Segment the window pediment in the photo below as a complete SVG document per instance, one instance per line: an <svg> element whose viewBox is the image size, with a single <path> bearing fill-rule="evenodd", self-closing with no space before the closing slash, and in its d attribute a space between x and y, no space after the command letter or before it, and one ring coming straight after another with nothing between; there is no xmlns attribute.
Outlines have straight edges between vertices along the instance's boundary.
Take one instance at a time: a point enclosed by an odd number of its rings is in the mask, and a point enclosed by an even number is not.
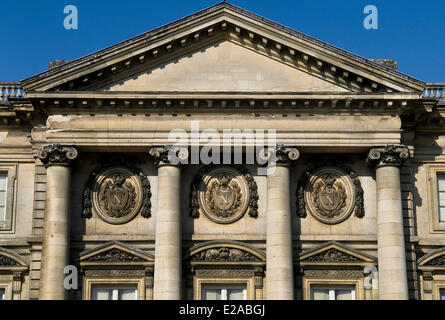
<svg viewBox="0 0 445 320"><path fill-rule="evenodd" d="M257 248L235 241L210 241L198 245L191 248L189 252L185 257L185 259L190 259L192 265L201 264L238 264L261 265L265 264L265 254Z"/></svg>
<svg viewBox="0 0 445 320"><path fill-rule="evenodd" d="M418 268L421 270L445 270L445 246L444 248L440 248L432 251L425 255L419 259L418 260Z"/></svg>
<svg viewBox="0 0 445 320"><path fill-rule="evenodd" d="M300 266L323 265L348 265L352 266L377 265L377 259L371 255L365 254L355 249L346 246L335 241L332 241L308 250L300 254L299 260Z"/></svg>
<svg viewBox="0 0 445 320"><path fill-rule="evenodd" d="M14 251L3 248L0 247L0 270L27 270L29 267L29 261L25 258L14 252Z"/></svg>
<svg viewBox="0 0 445 320"><path fill-rule="evenodd" d="M86 251L80 254L80 266L107 265L111 264L116 265L154 265L154 256L150 254L138 249L117 241L113 241Z"/></svg>

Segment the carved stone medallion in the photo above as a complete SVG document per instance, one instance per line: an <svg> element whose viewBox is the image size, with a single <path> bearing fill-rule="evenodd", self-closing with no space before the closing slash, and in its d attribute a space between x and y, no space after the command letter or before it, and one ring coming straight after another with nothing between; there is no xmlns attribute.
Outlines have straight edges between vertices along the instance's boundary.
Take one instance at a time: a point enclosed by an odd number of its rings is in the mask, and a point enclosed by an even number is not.
<svg viewBox="0 0 445 320"><path fill-rule="evenodd" d="M305 201L310 213L318 220L324 223L331 224L335 224L347 219L354 209L355 203L355 199L354 184L350 177L340 170L334 167L323 167L312 173L306 185L305 192Z"/></svg>
<svg viewBox="0 0 445 320"><path fill-rule="evenodd" d="M249 203L249 187L246 180L242 174L235 169L228 167L218 167L209 171L203 178L199 188L199 203L200 207L206 216L211 220L218 223L231 223L238 220L244 215Z"/></svg>
<svg viewBox="0 0 445 320"><path fill-rule="evenodd" d="M141 183L136 175L131 171L125 168L119 167L112 167L105 170L98 175L93 188L93 205L100 218L107 222L114 224L122 224L132 219L140 210L142 203L142 188Z"/></svg>

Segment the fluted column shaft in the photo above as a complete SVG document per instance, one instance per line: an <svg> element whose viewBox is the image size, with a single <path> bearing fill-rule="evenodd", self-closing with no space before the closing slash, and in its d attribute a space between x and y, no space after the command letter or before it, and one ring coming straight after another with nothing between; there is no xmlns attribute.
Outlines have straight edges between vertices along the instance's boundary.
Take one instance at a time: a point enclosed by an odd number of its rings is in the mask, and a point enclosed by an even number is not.
<svg viewBox="0 0 445 320"><path fill-rule="evenodd" d="M46 145L39 150L38 156L47 168L46 197L43 240L42 247L42 255L40 281L40 300L61 300L67 298L67 291L64 287L64 267L69 264L69 246L70 242L69 221L71 170L70 165L73 160L77 158L78 153L75 148L65 147L58 145Z"/></svg>
<svg viewBox="0 0 445 320"><path fill-rule="evenodd" d="M403 218L401 193L400 178L400 167L403 162L409 155L409 150L403 146L390 146L376 147L369 152L368 163L376 167L377 207L377 224L379 283L379 298L382 300L408 300L408 289Z"/></svg>
<svg viewBox="0 0 445 320"><path fill-rule="evenodd" d="M181 167L170 163L166 157L161 158L165 148L154 148L150 150L150 154L155 157L158 168L158 178L156 228L155 256L154 277L154 293L153 298L156 300L180 300L182 297L182 235L181 222L180 199L180 187Z"/></svg>
<svg viewBox="0 0 445 320"><path fill-rule="evenodd" d="M268 170L267 179L267 218L266 253L267 257L266 264L266 299L271 300L294 300L294 285L292 235L291 221L290 198L290 158L295 161L298 157L298 151L293 148L284 148L282 147L277 149L277 162L276 166Z"/></svg>

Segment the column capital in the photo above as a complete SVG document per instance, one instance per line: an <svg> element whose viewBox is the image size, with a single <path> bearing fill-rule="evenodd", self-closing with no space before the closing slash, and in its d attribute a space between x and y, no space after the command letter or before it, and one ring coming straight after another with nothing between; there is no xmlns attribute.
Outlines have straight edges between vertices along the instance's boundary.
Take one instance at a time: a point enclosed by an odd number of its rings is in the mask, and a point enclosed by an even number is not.
<svg viewBox="0 0 445 320"><path fill-rule="evenodd" d="M79 154L77 148L69 146L65 146L58 144L49 144L41 147L38 151L37 156L42 162L46 167L53 165L66 166L70 166L77 159Z"/></svg>
<svg viewBox="0 0 445 320"><path fill-rule="evenodd" d="M181 147L173 145L167 145L163 146L151 147L149 151L149 155L155 159L155 164L157 167L164 166L181 166L183 162L187 160L189 155L188 149L184 147Z"/></svg>
<svg viewBox="0 0 445 320"><path fill-rule="evenodd" d="M271 150L271 153L269 150L269 157L275 157L275 160L276 164L281 165L289 165L294 161L298 159L300 155L300 153L297 148L288 146L285 146L281 144L275 146L275 148Z"/></svg>
<svg viewBox="0 0 445 320"><path fill-rule="evenodd" d="M408 159L410 154L409 150L406 146L402 145L386 145L382 146L373 146L369 153L366 161L367 165L377 168L385 166L393 166L400 167L406 159Z"/></svg>

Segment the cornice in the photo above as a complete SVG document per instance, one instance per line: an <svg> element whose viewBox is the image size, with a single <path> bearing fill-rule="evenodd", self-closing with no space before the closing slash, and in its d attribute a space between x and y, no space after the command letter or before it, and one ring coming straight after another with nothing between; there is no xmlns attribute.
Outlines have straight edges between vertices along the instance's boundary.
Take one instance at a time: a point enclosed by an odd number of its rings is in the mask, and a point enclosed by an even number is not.
<svg viewBox="0 0 445 320"><path fill-rule="evenodd" d="M352 54L242 9L223 2L185 18L92 54L21 81L26 92L34 90L50 90L62 86L73 89L90 85L98 79L115 76L119 72L130 70L141 64L158 59L162 56L173 54L199 41L221 38L221 33L230 40L265 52L271 56L277 56L282 60L313 73L333 78L358 91L380 92L397 91L422 91L425 84L420 81L372 61Z"/></svg>

